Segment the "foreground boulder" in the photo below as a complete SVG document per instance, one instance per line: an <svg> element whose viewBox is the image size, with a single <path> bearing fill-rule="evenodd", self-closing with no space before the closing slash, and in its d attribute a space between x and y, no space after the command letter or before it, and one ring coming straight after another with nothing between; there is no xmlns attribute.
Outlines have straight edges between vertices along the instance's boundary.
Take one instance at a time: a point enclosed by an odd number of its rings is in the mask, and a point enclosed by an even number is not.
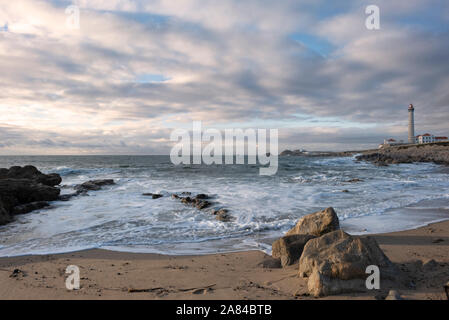
<svg viewBox="0 0 449 320"><path fill-rule="evenodd" d="M327 233L341 229L340 228L339 221L338 217L333 208L330 207L322 211L310 214L303 217L298 221L295 227L286 233L286 235L305 234L316 236L321 236Z"/></svg>
<svg viewBox="0 0 449 320"><path fill-rule="evenodd" d="M281 238L274 242L272 246L272 257L280 260L282 267L284 267L297 263L302 253L305 246L308 241L316 237L312 235L289 235Z"/></svg>
<svg viewBox="0 0 449 320"><path fill-rule="evenodd" d="M308 241L304 248L302 255L299 262L299 275L302 277L308 277L308 287L309 293L315 296L323 296L354 292L360 292L366 290L365 283L368 276L366 273L366 268L371 265L379 266L381 280L394 280L398 275L398 270L395 266L386 256L380 248L374 238L351 236L340 230L338 230Z"/></svg>

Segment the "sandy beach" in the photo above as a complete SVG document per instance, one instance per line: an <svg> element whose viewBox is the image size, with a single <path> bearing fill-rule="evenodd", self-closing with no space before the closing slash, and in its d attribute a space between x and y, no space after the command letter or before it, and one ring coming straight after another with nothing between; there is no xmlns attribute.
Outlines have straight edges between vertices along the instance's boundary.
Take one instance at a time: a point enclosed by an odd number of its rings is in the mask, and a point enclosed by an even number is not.
<svg viewBox="0 0 449 320"><path fill-rule="evenodd" d="M265 299L316 299L307 295L307 285L305 280L298 277L298 264L283 269L270 267L273 258L260 251L254 251L198 256L169 256L152 254L128 253L95 249L71 253L37 256L28 256L0 258L0 299L191 299L233 299L242 300ZM404 299L446 300L443 286L449 279L449 220L413 230L374 235L386 255L401 269L410 285L396 287ZM65 288L65 270L68 265L75 265L80 268L81 290L70 291ZM379 299L385 296L389 288L358 294L330 296L323 299Z"/></svg>

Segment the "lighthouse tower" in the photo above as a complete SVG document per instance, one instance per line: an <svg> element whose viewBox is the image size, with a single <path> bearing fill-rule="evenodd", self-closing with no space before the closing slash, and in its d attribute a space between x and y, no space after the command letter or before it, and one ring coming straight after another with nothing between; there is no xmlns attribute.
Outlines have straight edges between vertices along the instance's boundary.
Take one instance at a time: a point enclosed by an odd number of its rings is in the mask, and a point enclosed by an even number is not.
<svg viewBox="0 0 449 320"><path fill-rule="evenodd" d="M408 108L408 116L409 114L408 120L409 118L408 127L408 142L411 144L415 144L416 142L414 126L414 107L411 103Z"/></svg>

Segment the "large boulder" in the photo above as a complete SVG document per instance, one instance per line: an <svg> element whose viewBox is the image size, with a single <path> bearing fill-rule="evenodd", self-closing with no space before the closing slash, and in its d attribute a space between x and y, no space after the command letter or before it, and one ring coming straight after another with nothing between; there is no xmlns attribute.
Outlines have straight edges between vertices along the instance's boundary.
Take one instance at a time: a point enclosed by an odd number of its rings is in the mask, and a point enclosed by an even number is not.
<svg viewBox="0 0 449 320"><path fill-rule="evenodd" d="M0 225L2 225L6 224L11 221L11 217L4 207L2 202L0 198Z"/></svg>
<svg viewBox="0 0 449 320"><path fill-rule="evenodd" d="M285 236L279 239L272 244L272 257L280 260L282 267L284 267L297 263L302 253L305 246L308 241L316 237L312 235L291 235L289 236Z"/></svg>
<svg viewBox="0 0 449 320"><path fill-rule="evenodd" d="M12 216L16 214L21 214L42 208L49 205L46 201L53 201L58 199L60 193L60 189L54 186L61 184L61 177L56 174L43 174L33 166L26 166L22 167L14 166L8 169L4 168L0 168L0 226L12 221Z"/></svg>
<svg viewBox="0 0 449 320"><path fill-rule="evenodd" d="M371 265L375 265L380 269L380 280L395 280L398 276L398 270L394 264L389 260L380 248L374 238L366 237L351 236L340 230L338 230L308 241L304 248L302 255L299 262L299 275L302 277L309 277L308 282L308 289L310 293L315 296L322 296L353 292L358 292L366 290L365 281L369 275L366 272L366 268Z"/></svg>
<svg viewBox="0 0 449 320"><path fill-rule="evenodd" d="M36 167L32 166L26 166L22 167L18 166L14 166L6 170L5 168L0 169L0 179L26 179L49 186L54 186L59 185L62 181L61 177L57 174L53 173L54 174L44 174L37 169Z"/></svg>
<svg viewBox="0 0 449 320"><path fill-rule="evenodd" d="M26 179L0 179L0 198L1 198L5 209L9 211L13 208L18 205L39 201L53 201L58 199L60 192L59 188L48 186Z"/></svg>
<svg viewBox="0 0 449 320"><path fill-rule="evenodd" d="M295 227L286 233L286 235L307 234L317 236L321 236L327 233L340 229L339 221L338 217L333 208L330 207L322 211L316 212L305 216L300 219L297 223Z"/></svg>

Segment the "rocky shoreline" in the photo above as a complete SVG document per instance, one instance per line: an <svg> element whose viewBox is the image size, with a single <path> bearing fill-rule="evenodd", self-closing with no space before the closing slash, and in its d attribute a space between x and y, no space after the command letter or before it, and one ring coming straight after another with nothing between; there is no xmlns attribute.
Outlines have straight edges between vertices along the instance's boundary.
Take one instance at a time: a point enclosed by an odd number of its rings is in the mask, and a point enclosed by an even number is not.
<svg viewBox="0 0 449 320"><path fill-rule="evenodd" d="M432 163L444 165L449 165L449 142L439 142L426 144L392 146L379 149L375 149L354 151L332 152L316 151L306 152L299 150L285 150L280 153L281 157L295 156L310 157L350 157L359 154L356 158L359 161L367 161L379 166L387 166L391 164L410 163Z"/></svg>
<svg viewBox="0 0 449 320"><path fill-rule="evenodd" d="M115 185L114 179L90 180L79 185L74 186L75 192L61 195L60 185L63 179L57 174L44 174L33 166L25 166L23 167L15 166L8 169L4 168L0 168L0 226L12 222L15 215L24 214L50 206L49 202L56 201L68 201L77 196L87 196L89 191L96 191L100 190L105 186ZM230 216L229 210L212 201L214 197L210 195L202 194L193 195L191 192L171 193L171 198L199 210L206 210L218 220L222 222L229 222L233 220L232 214ZM164 197L162 194L144 193L143 196L150 197L155 200Z"/></svg>
<svg viewBox="0 0 449 320"><path fill-rule="evenodd" d="M391 164L410 163L432 163L444 165L449 165L449 143L435 143L433 144L393 146L373 151L364 151L361 155L357 156L357 160L362 161L367 161L375 164L379 166L386 166Z"/></svg>
<svg viewBox="0 0 449 320"><path fill-rule="evenodd" d="M4 168L0 168L0 226L12 222L15 215L24 214L50 206L50 201L69 201L73 196L86 195L88 191L99 190L104 186L114 184L114 180L96 180L88 181L75 187L76 193L65 195L60 195L61 190L59 186L62 181L60 175L54 173L48 174L44 174L33 166L14 166L8 169Z"/></svg>

